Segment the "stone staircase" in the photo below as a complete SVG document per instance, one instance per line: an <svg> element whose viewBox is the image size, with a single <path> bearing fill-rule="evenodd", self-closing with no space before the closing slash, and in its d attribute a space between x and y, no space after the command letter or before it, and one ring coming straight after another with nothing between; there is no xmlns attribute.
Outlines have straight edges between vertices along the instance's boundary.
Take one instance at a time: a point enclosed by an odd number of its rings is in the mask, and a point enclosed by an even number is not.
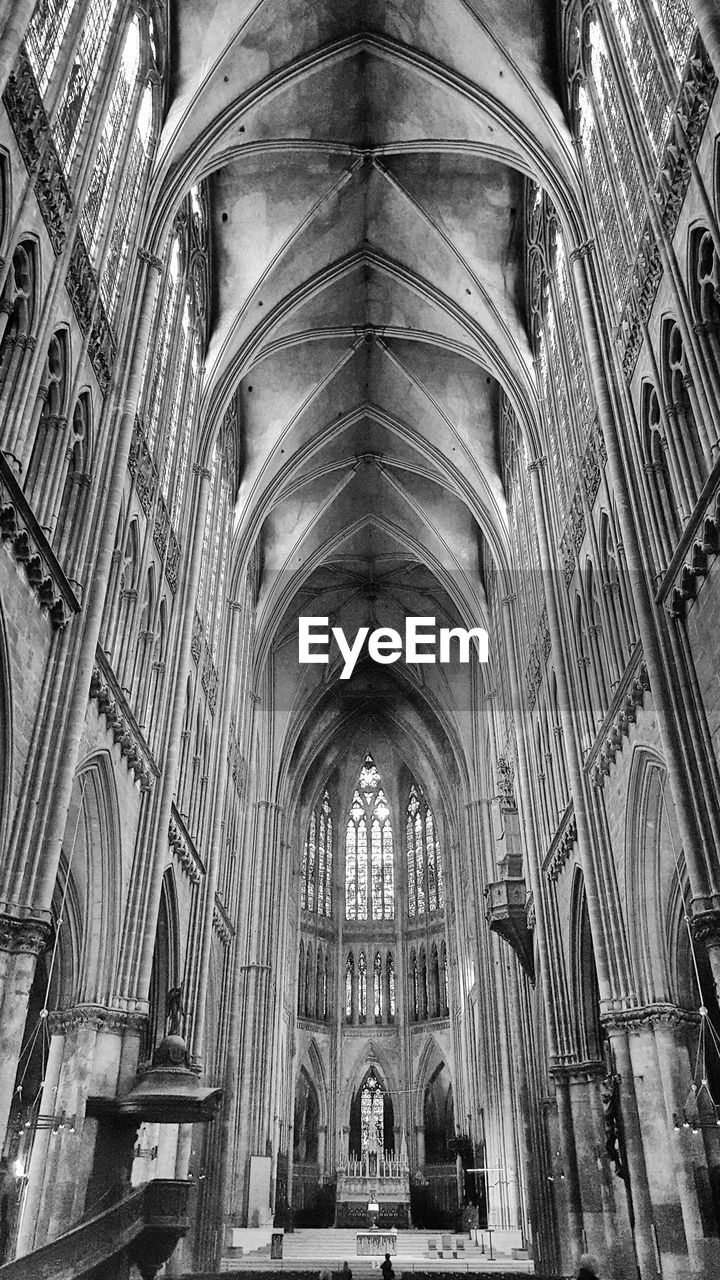
<svg viewBox="0 0 720 1280"><path fill-rule="evenodd" d="M426 1231L398 1231L397 1248L392 1260L397 1279L405 1272L431 1273L438 1277L465 1272L515 1276L533 1274L533 1264L518 1246L518 1233L493 1233L493 1257L490 1261L488 1235L480 1233L477 1242L469 1240L467 1235ZM325 1230L299 1229L284 1236L282 1259L270 1259L270 1244L264 1243L257 1247L223 1259L222 1272L239 1280L250 1280L250 1273L339 1271L346 1259L353 1273L353 1280L381 1280L379 1268L384 1256L357 1256L356 1251L356 1233L354 1229ZM465 1246L456 1259L444 1249L439 1257L442 1235L449 1235L452 1242L460 1238ZM254 1243L248 1235L248 1244Z"/></svg>

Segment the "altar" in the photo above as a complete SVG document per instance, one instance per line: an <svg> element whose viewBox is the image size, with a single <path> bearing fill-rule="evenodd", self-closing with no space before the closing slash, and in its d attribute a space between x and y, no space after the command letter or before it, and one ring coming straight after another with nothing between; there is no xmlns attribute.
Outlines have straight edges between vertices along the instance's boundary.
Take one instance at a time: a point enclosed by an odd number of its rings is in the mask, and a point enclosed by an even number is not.
<svg viewBox="0 0 720 1280"><path fill-rule="evenodd" d="M397 1251L397 1234L395 1230L386 1231L375 1229L377 1230L358 1231L356 1237L356 1254L361 1256L390 1254L392 1257Z"/></svg>
<svg viewBox="0 0 720 1280"><path fill-rule="evenodd" d="M358 1228L358 1241L361 1237L388 1238L396 1234L397 1229L407 1229L410 1224L410 1191L408 1162L405 1154L398 1158L388 1153L380 1156L366 1151L362 1159L348 1159L337 1169L336 1204L336 1227ZM368 1211L371 1204L376 1205L376 1230L363 1230L371 1225ZM368 1247L366 1252L371 1253L375 1251ZM378 1252L391 1251L384 1248Z"/></svg>

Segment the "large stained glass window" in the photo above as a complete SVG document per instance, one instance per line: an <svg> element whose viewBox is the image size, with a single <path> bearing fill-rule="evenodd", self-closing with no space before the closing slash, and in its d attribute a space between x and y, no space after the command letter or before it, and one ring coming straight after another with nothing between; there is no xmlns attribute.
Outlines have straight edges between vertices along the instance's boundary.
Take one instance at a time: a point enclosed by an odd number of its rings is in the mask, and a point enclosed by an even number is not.
<svg viewBox="0 0 720 1280"><path fill-rule="evenodd" d="M438 838L432 811L422 792L413 783L410 788L406 812L406 841L408 888L408 914L413 917L444 909L444 889L442 863Z"/></svg>
<svg viewBox="0 0 720 1280"><path fill-rule="evenodd" d="M346 830L346 916L347 920L390 919L394 918L394 886L393 841L389 809L380 776L371 756L368 752L365 758L354 793Z"/></svg>
<svg viewBox="0 0 720 1280"><path fill-rule="evenodd" d="M328 790L325 790L321 802L311 816L304 848L303 867L302 906L307 910L316 912L320 915L329 917L331 912L332 852L333 827L332 810Z"/></svg>
<svg viewBox="0 0 720 1280"><path fill-rule="evenodd" d="M34 12L25 36L25 45L28 57L35 75L40 93L44 94L51 79L65 34L77 0L39 0Z"/></svg>
<svg viewBox="0 0 720 1280"><path fill-rule="evenodd" d="M362 1152L382 1152L384 1148L384 1117L383 1092L373 1070L368 1077L362 1091L361 1098L361 1136Z"/></svg>

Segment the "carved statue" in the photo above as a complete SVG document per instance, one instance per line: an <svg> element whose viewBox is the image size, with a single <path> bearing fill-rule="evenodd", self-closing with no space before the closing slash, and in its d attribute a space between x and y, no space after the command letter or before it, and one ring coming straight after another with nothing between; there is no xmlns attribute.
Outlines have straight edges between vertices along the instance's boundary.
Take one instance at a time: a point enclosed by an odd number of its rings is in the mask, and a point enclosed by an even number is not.
<svg viewBox="0 0 720 1280"><path fill-rule="evenodd" d="M605 1136L605 1151L608 1158L614 1166L616 1176L624 1180L627 1176L622 1154L620 1142L619 1117L618 1077L613 1074L609 1074L603 1078L601 1086L601 1098Z"/></svg>
<svg viewBox="0 0 720 1280"><path fill-rule="evenodd" d="M182 991L182 985L168 990L167 997L167 1034L171 1036L183 1036L183 1021L185 1014Z"/></svg>

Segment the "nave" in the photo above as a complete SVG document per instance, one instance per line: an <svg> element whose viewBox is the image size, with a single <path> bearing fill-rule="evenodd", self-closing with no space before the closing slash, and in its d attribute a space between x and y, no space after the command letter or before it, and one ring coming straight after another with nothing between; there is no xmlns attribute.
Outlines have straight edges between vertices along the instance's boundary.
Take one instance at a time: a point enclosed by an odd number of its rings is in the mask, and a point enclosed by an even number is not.
<svg viewBox="0 0 720 1280"><path fill-rule="evenodd" d="M0 8L0 1230L0 1276L134 1279L220 1273L282 1234L289 1251L312 1232L420 1231L420 1242L476 1231L511 1241L539 1277L571 1277L590 1254L603 1280L705 1280L720 1270L720 289L720 17L713 0L187 0L4 0Z"/></svg>

